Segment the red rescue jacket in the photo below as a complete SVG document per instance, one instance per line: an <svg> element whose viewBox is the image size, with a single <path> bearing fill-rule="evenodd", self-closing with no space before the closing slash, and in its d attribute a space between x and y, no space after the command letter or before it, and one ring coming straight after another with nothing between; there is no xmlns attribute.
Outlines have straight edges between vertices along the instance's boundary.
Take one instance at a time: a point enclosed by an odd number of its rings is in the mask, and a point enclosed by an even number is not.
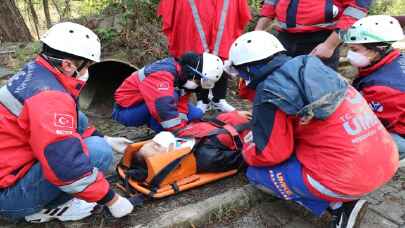
<svg viewBox="0 0 405 228"><path fill-rule="evenodd" d="M180 65L172 58L166 58L146 66L140 70L134 73L125 80L115 92L115 102L120 106L125 108L137 105L144 101L152 117L156 119L162 126L164 128L168 130L175 130L183 127L187 124L188 102L190 93L176 87L175 82L178 77L180 70Z"/></svg>
<svg viewBox="0 0 405 228"><path fill-rule="evenodd" d="M368 9L372 1L368 0L299 0L295 1L289 0L265 0L260 13L261 16L276 20L276 29L293 33L306 32L313 32L322 30L345 29L349 27L357 20L367 15Z"/></svg>
<svg viewBox="0 0 405 228"><path fill-rule="evenodd" d="M161 0L159 4L157 15L162 16L163 22L163 31L168 39L169 53L174 57L178 58L186 52L193 51L199 53L208 52L219 56L224 59L227 59L230 46L235 39L242 34L247 24L251 18L249 6L246 0L234 0L230 1L218 0Z"/></svg>
<svg viewBox="0 0 405 228"><path fill-rule="evenodd" d="M405 56L401 55L399 51L395 50L386 56L377 63L370 67L369 68L361 69L359 73L359 77L353 82L354 87L361 92L369 104L371 108L380 120L389 131L405 136Z"/></svg>
<svg viewBox="0 0 405 228"><path fill-rule="evenodd" d="M284 162L295 153L303 168L303 174L304 182L313 193L326 200L330 200L319 186L323 186L337 194L359 197L371 192L390 180L398 168L398 151L391 137L377 118L370 109L362 96L353 88L349 88L346 97L333 114L324 120L311 120L308 124L303 124L294 116L289 116L273 105L269 104L254 107L253 126L253 135L254 143L245 144L243 153L246 162L253 166L273 166Z"/></svg>
<svg viewBox="0 0 405 228"><path fill-rule="evenodd" d="M84 83L74 78L66 76L47 63L41 56L34 61L30 62L19 72L10 79L7 84L0 88L0 190L12 186L28 172L33 165L39 162L46 179L66 193L72 194L87 201L101 201L109 191L109 185L101 172L91 165L89 158L89 152L77 130L78 106L76 102L80 91Z"/></svg>
<svg viewBox="0 0 405 228"><path fill-rule="evenodd" d="M246 86L246 84L245 80L241 79L240 79L238 84L239 96L240 98L250 100L248 101L253 102L256 94L255 90L252 89Z"/></svg>

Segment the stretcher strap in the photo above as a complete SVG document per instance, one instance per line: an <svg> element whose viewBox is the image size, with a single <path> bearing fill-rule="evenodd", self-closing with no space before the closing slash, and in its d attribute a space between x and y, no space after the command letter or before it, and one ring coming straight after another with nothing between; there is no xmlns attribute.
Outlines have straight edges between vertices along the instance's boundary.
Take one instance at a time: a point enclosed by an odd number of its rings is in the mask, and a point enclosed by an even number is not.
<svg viewBox="0 0 405 228"><path fill-rule="evenodd" d="M187 156L193 152L195 151L193 150L191 150L191 151L180 157L174 160L165 167L151 180L150 185L153 192L154 192L158 189L160 184L172 171L176 169L186 156Z"/></svg>

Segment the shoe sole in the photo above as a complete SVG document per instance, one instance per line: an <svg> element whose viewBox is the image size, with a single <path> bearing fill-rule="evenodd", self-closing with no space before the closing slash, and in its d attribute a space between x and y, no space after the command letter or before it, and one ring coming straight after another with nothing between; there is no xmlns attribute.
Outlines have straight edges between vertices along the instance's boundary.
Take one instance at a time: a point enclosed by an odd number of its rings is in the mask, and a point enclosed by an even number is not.
<svg viewBox="0 0 405 228"><path fill-rule="evenodd" d="M346 228L359 228L364 217L366 213L368 206L368 202L365 200L362 200L358 201L350 214Z"/></svg>
<svg viewBox="0 0 405 228"><path fill-rule="evenodd" d="M32 223L36 223L36 224L49 222L53 220L57 220L65 222L66 221L77 221L83 219L92 215L92 213L85 213L78 216L69 216L59 217L44 215L39 218L36 218L26 219L27 222Z"/></svg>
<svg viewBox="0 0 405 228"><path fill-rule="evenodd" d="M57 218L53 218L47 217L48 218L41 217L43 218L33 219L25 219L26 222L36 224L45 223L55 219Z"/></svg>

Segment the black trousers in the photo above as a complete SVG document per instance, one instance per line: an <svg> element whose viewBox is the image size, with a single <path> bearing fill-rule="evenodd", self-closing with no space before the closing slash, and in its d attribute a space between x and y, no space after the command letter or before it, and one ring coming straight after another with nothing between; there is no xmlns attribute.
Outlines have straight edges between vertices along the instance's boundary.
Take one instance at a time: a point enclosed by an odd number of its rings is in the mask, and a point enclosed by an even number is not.
<svg viewBox="0 0 405 228"><path fill-rule="evenodd" d="M329 37L332 31L323 31L312 32L302 33L296 33L278 32L277 37L283 45L287 50L289 56L295 57L296 56L309 54L316 46L323 42ZM334 52L331 58L325 59L321 59L324 63L335 70L337 70L339 62L339 47L337 47Z"/></svg>
<svg viewBox="0 0 405 228"><path fill-rule="evenodd" d="M213 97L213 101L218 103L219 99L223 99L226 97L228 82L228 75L225 73L224 72L220 79L216 82L214 88L212 89ZM200 89L196 92L197 96L197 100L201 100L205 103L209 103L208 94L209 96L209 90L204 89Z"/></svg>

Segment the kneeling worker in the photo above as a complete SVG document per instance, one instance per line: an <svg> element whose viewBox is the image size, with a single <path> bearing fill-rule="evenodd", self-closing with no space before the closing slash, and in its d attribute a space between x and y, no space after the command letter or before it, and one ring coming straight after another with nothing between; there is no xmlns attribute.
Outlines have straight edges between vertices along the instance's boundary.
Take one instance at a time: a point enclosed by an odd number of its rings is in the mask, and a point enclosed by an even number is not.
<svg viewBox="0 0 405 228"><path fill-rule="evenodd" d="M367 202L361 198L387 183L394 175L398 167L398 151L390 135L372 111L363 97L334 71L325 65L316 57L304 55L292 58L284 54L285 50L281 43L271 34L261 31L255 31L240 36L232 45L230 51L230 60L232 65L246 81L248 87L257 90L253 107L253 143L244 145L243 154L245 160L249 165L246 175L252 184L283 199L296 202L312 211L316 215L320 216L328 209L333 216L331 227L358 227L366 210Z"/></svg>
<svg viewBox="0 0 405 228"><path fill-rule="evenodd" d="M124 81L115 93L115 100L116 104L113 111L113 118L124 125L129 126L139 126L146 124L155 131L159 132L163 130L172 131L183 128L189 121L202 119L203 112L189 102L189 95L200 87L207 89L213 88L214 84L219 80L223 72L223 64L221 59L214 55L206 53L200 54L190 52L181 56L178 61L173 58L166 58L150 64L135 72Z"/></svg>
<svg viewBox="0 0 405 228"><path fill-rule="evenodd" d="M41 39L43 50L34 61L29 62L24 68L10 79L6 85L0 88L0 217L13 220L25 219L30 222L45 222L55 218L62 221L77 220L89 216L97 203L106 205L114 217L122 217L131 212L133 207L130 202L113 191L102 173L108 171L113 159L113 150L123 152L130 141L124 138L104 137L94 129L88 128L87 118L78 109L77 98L87 79L89 65L100 60L101 46L97 35L87 28L75 23L66 22L54 25Z"/></svg>

